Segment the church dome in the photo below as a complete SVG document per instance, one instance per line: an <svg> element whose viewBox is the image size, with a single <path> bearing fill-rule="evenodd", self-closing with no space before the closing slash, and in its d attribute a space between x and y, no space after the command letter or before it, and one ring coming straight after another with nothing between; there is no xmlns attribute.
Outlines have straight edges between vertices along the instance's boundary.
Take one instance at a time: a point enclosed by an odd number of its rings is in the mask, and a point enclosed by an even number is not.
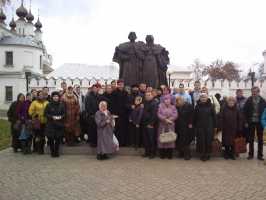
<svg viewBox="0 0 266 200"><path fill-rule="evenodd" d="M0 22L4 22L6 19L6 15L4 13L2 7L0 10Z"/></svg>
<svg viewBox="0 0 266 200"><path fill-rule="evenodd" d="M36 23L35 22L35 26L39 31L42 27L42 24L39 19L39 17Z"/></svg>
<svg viewBox="0 0 266 200"><path fill-rule="evenodd" d="M14 16L12 19L12 20L9 25L11 29L15 29L16 28L16 24L14 20Z"/></svg>
<svg viewBox="0 0 266 200"><path fill-rule="evenodd" d="M16 11L17 16L21 18L25 18L28 14L28 12L26 8L24 7L23 0L22 1L21 5Z"/></svg>
<svg viewBox="0 0 266 200"><path fill-rule="evenodd" d="M34 16L31 11L30 9L29 12L26 17L26 18L28 22L32 22L34 20Z"/></svg>

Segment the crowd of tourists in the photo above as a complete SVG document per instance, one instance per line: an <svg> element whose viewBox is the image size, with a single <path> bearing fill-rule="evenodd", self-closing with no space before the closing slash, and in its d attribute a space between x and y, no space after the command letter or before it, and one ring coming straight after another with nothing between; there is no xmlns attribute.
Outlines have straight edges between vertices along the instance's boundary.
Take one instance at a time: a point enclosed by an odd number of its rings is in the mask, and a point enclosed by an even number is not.
<svg viewBox="0 0 266 200"><path fill-rule="evenodd" d="M250 97L244 97L241 89L236 90L236 95L222 98L220 94L212 95L208 93L208 88L202 87L199 81L194 82L194 90L189 90L181 83L178 88L171 89L164 85L155 89L144 84L134 85L130 87L125 86L123 80L114 81L109 85L94 84L84 95L79 85L69 86L63 81L60 88L50 94L49 88L45 87L40 90L33 89L27 95L19 94L16 101L12 103L7 113L8 118L11 123L12 146L15 153L21 151L24 155L33 153L44 154L45 145L49 146L52 157L59 157L60 145L76 146L82 143L87 143L92 147L97 147L97 160L106 160L120 147L131 147L137 149L143 146L145 151L142 156L152 159L158 156L162 159L172 159L177 150L178 157L188 160L192 157L191 149L195 146L201 160L206 161L210 159L213 152L218 145L219 132L222 135L220 145L224 148L223 154L224 158L235 160L238 155L245 152L245 147L249 146L247 159L254 159L254 141L257 137L258 144L257 159L263 160L263 133L266 126L266 102L260 95L259 87L252 87ZM243 150L239 152L239 144Z"/></svg>

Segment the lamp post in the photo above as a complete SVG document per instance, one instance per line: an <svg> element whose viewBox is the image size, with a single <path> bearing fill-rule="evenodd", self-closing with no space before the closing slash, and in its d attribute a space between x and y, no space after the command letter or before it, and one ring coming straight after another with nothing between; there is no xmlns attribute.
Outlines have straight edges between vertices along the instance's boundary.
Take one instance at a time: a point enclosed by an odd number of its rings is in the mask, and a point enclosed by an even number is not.
<svg viewBox="0 0 266 200"><path fill-rule="evenodd" d="M255 72L253 72L250 68L250 73L249 71L248 75L251 79L252 85L252 87L254 87L255 77Z"/></svg>
<svg viewBox="0 0 266 200"><path fill-rule="evenodd" d="M168 76L168 83L170 89L171 86L171 73L169 71Z"/></svg>
<svg viewBox="0 0 266 200"><path fill-rule="evenodd" d="M31 72L27 71L26 73L25 71L26 85L26 90L28 94L29 91L29 80L32 74Z"/></svg>

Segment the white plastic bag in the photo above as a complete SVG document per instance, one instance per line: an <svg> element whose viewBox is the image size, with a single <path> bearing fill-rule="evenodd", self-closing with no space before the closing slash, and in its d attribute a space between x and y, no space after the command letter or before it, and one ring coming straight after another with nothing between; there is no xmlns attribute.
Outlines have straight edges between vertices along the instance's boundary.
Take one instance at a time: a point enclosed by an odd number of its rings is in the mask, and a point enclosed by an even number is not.
<svg viewBox="0 0 266 200"><path fill-rule="evenodd" d="M113 139L114 147L116 152L119 151L119 142L115 135L113 133Z"/></svg>

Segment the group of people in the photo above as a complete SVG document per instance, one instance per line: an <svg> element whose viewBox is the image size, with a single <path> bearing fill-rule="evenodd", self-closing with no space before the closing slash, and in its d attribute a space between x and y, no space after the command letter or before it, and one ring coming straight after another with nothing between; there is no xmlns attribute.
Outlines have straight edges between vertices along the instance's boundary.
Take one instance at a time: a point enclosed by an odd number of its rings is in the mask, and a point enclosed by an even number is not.
<svg viewBox="0 0 266 200"><path fill-rule="evenodd" d="M97 160L103 160L108 159L110 154L114 153L117 149L117 145L122 146L131 146L135 148L144 147L145 152L142 156L152 159L157 155L162 159L172 159L174 150L178 151L179 157L187 160L191 159L191 144L195 142L197 151L202 161L206 161L210 159L213 147L213 140L218 137L217 133L222 132L222 145L224 149L224 159L235 159L237 155L235 151L234 142L237 137L244 137L249 146L249 152L248 159L253 159L255 134L257 134L258 146L257 158L263 161L263 132L266 126L266 102L260 95L260 91L258 87L251 88L251 97L245 98L241 89L237 89L235 97L228 97L221 99L221 94L211 95L206 87L202 87L199 81L194 82L194 89L187 92L184 84L180 84L178 88L172 90L164 84L158 88L152 88L143 83L129 87L125 86L122 79L103 86L97 83L87 90L87 94L82 94L80 85L70 86L63 82L60 89L49 94L49 90L46 86L41 90L33 90L25 96L19 93L17 100L11 104L7 114L11 123L12 145L14 153L21 149L24 154L35 152L43 155L46 138L52 157L58 157L60 144L65 144L71 146L77 145L81 142L87 142L93 147L97 147Z"/></svg>

